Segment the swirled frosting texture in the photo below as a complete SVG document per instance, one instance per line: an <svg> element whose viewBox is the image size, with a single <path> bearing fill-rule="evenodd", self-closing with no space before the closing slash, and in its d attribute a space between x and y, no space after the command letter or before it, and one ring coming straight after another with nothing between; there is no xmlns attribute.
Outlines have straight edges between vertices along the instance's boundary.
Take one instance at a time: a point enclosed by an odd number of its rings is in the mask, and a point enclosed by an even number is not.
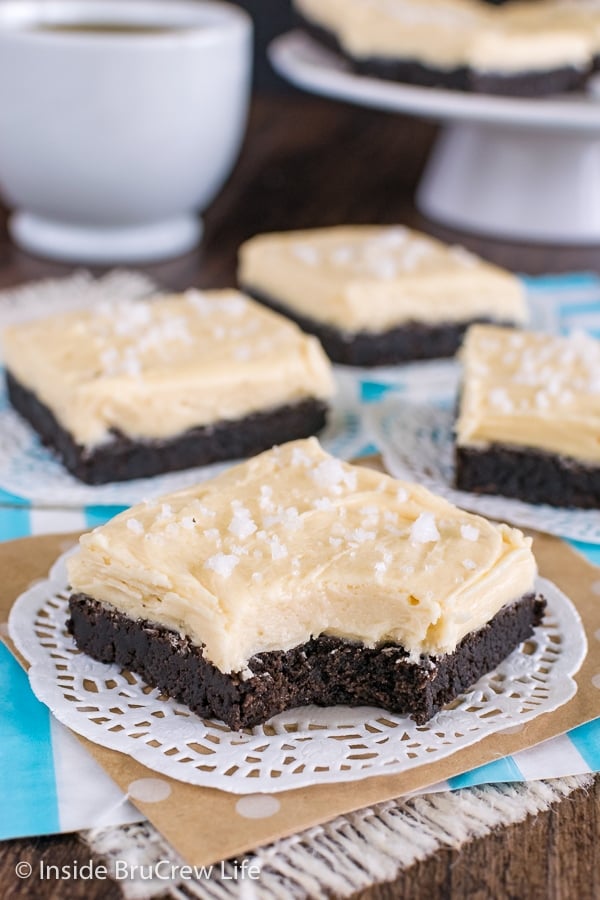
<svg viewBox="0 0 600 900"><path fill-rule="evenodd" d="M566 338L488 326L473 326L467 333L461 353L464 371L460 411L456 426L457 441L460 446L486 446L492 443L543 450L591 463L600 463L600 342L583 333L575 333Z"/></svg>
<svg viewBox="0 0 600 900"><path fill-rule="evenodd" d="M426 323L461 322L483 317L498 321L523 323L527 316L523 289L518 279L507 272L481 260L461 247L450 247L428 236L400 226L343 226L339 227L259 235L246 242L240 249L239 281L250 290L267 295L295 311L348 332L378 332L413 321Z"/></svg>
<svg viewBox="0 0 600 900"><path fill-rule="evenodd" d="M486 624L504 604L514 601L532 588L536 568L529 540L519 531L461 511L418 485L402 483L368 468L349 465L326 454L314 438L277 447L201 485L131 509L80 539L80 552L69 560L70 586L135 618L145 618L190 636L222 672L245 671L249 658L261 651L289 649L323 633L359 641L370 647L391 640L413 653L450 653L465 634Z"/></svg>
<svg viewBox="0 0 600 900"><path fill-rule="evenodd" d="M85 447L110 439L111 428L140 439L168 438L194 427L224 420L234 420L249 414L312 397L326 399L333 394L331 367L319 343L284 318L232 290L204 292L189 290L186 294L145 301L100 304L92 311L78 311L13 326L2 334L6 368L52 410L59 422Z"/></svg>

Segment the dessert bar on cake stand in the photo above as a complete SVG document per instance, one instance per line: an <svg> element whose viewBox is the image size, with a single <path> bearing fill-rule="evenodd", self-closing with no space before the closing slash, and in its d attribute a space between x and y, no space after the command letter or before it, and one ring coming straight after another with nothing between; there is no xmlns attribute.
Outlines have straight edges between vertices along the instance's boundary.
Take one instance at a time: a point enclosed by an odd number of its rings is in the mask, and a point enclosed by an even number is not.
<svg viewBox="0 0 600 900"><path fill-rule="evenodd" d="M458 229L496 237L562 244L600 244L600 86L597 92L592 78L587 92L542 99L525 99L413 86L355 74L341 57L317 43L301 31L284 34L271 43L270 58L277 71L295 85L311 92L365 106L438 120L444 124L419 186L416 199L419 210L433 220Z"/></svg>

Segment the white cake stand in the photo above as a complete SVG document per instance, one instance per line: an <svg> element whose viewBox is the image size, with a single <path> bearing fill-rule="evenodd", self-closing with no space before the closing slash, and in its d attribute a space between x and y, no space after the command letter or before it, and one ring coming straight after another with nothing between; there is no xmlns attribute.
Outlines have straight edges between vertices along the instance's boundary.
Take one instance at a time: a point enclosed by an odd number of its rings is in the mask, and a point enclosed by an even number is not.
<svg viewBox="0 0 600 900"><path fill-rule="evenodd" d="M417 206L428 217L451 227L497 237L563 244L600 244L600 89L592 83L587 94L564 95L549 99L516 99L410 86L354 74L340 57L325 49L301 32L292 32L275 39L268 52L276 70L295 85L315 93L363 105L442 121L444 126L427 165L417 193Z"/></svg>

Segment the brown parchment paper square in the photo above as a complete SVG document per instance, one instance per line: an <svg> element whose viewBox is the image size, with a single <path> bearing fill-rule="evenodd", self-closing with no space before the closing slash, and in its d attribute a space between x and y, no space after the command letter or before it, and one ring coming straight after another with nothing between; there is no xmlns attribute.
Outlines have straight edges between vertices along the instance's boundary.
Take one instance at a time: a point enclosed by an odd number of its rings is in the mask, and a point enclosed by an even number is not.
<svg viewBox="0 0 600 900"><path fill-rule="evenodd" d="M276 794L279 810L265 818L244 818L236 810L237 796L213 789L192 786L164 777L171 789L170 796L159 802L132 801L190 865L206 865L228 858L348 812L413 791L546 740L600 715L600 689L593 686L592 678L600 676L600 599L593 590L600 584L600 571L560 539L535 534L534 547L541 575L555 582L577 606L586 630L589 646L588 655L576 679L579 691L566 705L508 732L495 734L438 762L420 766L404 774L372 777L359 782L308 787ZM6 621L12 603L33 581L45 576L55 559L76 540L76 535L48 536L24 539L0 545L0 621ZM81 742L125 793L133 780L146 777L162 777L127 756L80 738Z"/></svg>

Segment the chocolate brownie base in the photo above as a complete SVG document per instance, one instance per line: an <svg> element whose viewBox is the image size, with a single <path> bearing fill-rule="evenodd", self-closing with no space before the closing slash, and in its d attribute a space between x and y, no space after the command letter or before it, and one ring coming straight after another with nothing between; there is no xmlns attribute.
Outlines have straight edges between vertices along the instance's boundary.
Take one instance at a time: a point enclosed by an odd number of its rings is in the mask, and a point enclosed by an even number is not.
<svg viewBox="0 0 600 900"><path fill-rule="evenodd" d="M467 89L473 92L526 98L550 96L568 92L583 90L590 73L589 69L580 69L573 66L565 66L560 68L544 71L531 71L518 73L511 75L501 75L470 70Z"/></svg>
<svg viewBox="0 0 600 900"><path fill-rule="evenodd" d="M203 657L202 649L178 633L143 620L135 620L83 594L71 595L68 627L80 649L99 661L117 664L136 673L201 716L220 718L232 729L254 726L285 710L311 703L321 706L342 705L373 705L414 719L419 724L425 723L443 706L475 683L480 677L497 666L515 647L532 635L533 627L541 623L546 603L544 599L531 593L503 609L483 628L465 637L453 653L439 658L423 657L417 662L410 661L405 650L393 644L373 649L330 636L317 637L291 650L260 653L248 661L252 676L244 680L239 674L224 674Z"/></svg>
<svg viewBox="0 0 600 900"><path fill-rule="evenodd" d="M488 323L492 321L483 317L463 322L444 322L434 325L411 321L383 332L347 332L298 313L285 305L248 285L244 285L243 290L261 303L293 320L306 332L318 337L325 351L331 360L342 364L368 367L409 362L415 360L452 357L460 347L467 328L476 323ZM514 323L496 322L494 324L501 325Z"/></svg>
<svg viewBox="0 0 600 900"><path fill-rule="evenodd" d="M360 59L351 56L344 50L335 33L313 22L296 12L295 14L296 24L322 45L343 56L357 73L418 86L431 87L440 87L452 90L467 91L469 71L466 66L452 69L438 69L424 65L414 60L374 58Z"/></svg>
<svg viewBox="0 0 600 900"><path fill-rule="evenodd" d="M251 456L270 448L276 444L309 436L324 428L328 406L323 402L313 398L261 412L253 413L237 420L223 421L190 429L173 438L152 440L135 440L116 430L112 430L112 439L90 449L78 444L59 423L50 409L8 372L6 376L8 396L12 405L37 431L43 443L55 451L65 466L75 477L89 484L97 484L134 479L221 461Z"/></svg>
<svg viewBox="0 0 600 900"><path fill-rule="evenodd" d="M346 52L333 32L316 24L297 13L296 17L299 26L322 44L340 54L349 62L357 73L413 85L471 92L523 97L534 97L545 96L582 89L590 72L573 66L567 66L544 71L529 71L506 75L482 72L463 66L450 69L436 68L412 59L377 57L357 59Z"/></svg>
<svg viewBox="0 0 600 900"><path fill-rule="evenodd" d="M492 444L486 448L459 446L455 447L455 486L460 489L480 494L492 494L516 498L529 503L546 504L558 507L575 507L585 509L600 509L600 467L586 464L572 458L564 457L541 450L526 449L496 444Z"/></svg>

